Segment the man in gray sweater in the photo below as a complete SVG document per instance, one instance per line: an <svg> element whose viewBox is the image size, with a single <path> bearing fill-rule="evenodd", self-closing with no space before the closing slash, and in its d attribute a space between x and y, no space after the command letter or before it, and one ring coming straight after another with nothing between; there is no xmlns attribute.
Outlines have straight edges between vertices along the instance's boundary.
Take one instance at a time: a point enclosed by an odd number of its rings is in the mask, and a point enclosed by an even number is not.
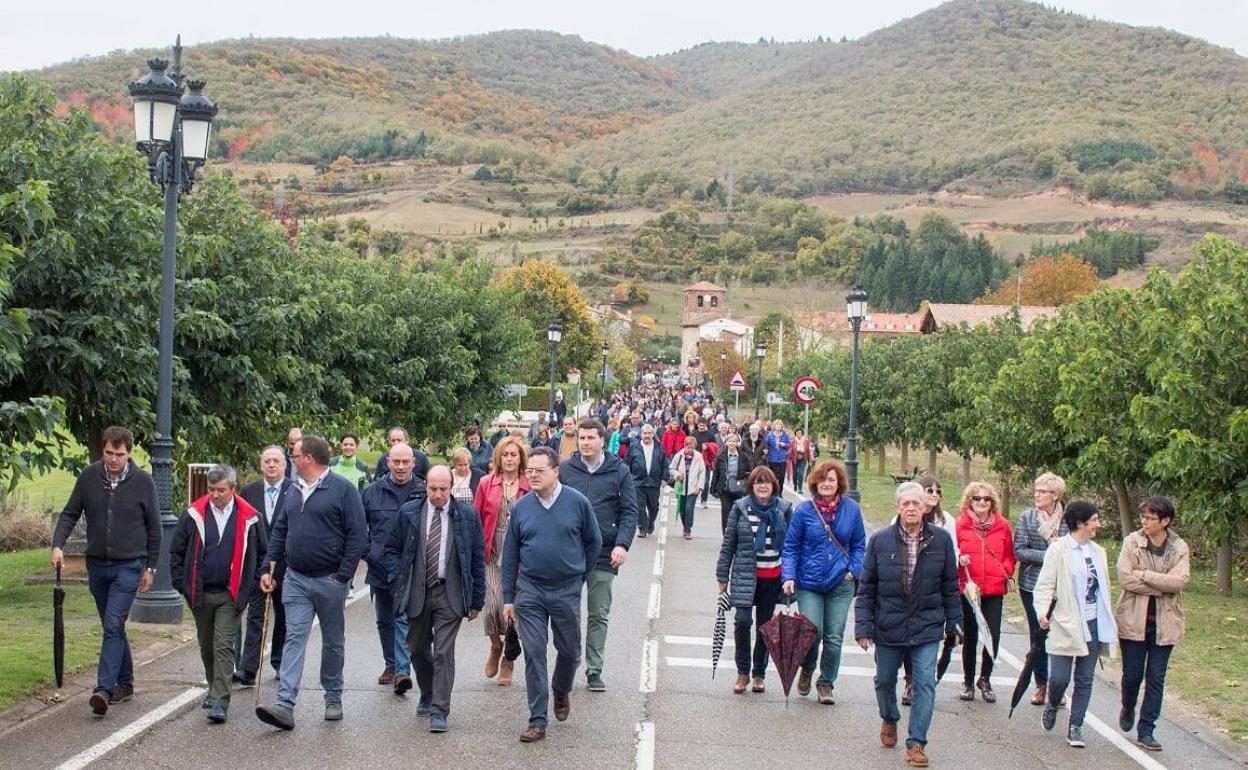
<svg viewBox="0 0 1248 770"><path fill-rule="evenodd" d="M570 712L570 692L580 657L580 596L583 585L601 550L601 532L591 504L583 494L560 484L557 454L549 447L539 447L530 454L526 471L533 492L519 499L511 512L501 565L504 621L516 621L525 656L526 683L530 712L529 727L520 734L520 742L530 743L544 739L548 722L547 709L551 689L554 693L554 713L557 721L566 721ZM547 685L547 647L549 634L553 634L557 656L553 679Z"/></svg>

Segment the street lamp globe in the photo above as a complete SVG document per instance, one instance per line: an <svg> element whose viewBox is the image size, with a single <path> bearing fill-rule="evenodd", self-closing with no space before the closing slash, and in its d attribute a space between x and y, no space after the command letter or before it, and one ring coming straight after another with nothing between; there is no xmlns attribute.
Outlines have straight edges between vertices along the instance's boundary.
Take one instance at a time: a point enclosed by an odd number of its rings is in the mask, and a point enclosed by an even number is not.
<svg viewBox="0 0 1248 770"><path fill-rule="evenodd" d="M610 348L608 344L604 343L601 348L601 352L604 358L608 356Z"/></svg>
<svg viewBox="0 0 1248 770"><path fill-rule="evenodd" d="M853 289L846 297L847 307L847 315L850 320L861 320L867 316L867 307L868 293L860 286Z"/></svg>
<svg viewBox="0 0 1248 770"><path fill-rule="evenodd" d="M561 339L563 328L560 323L556 321L551 323L548 328L548 340L552 343L557 344Z"/></svg>
<svg viewBox="0 0 1248 770"><path fill-rule="evenodd" d="M756 344L755 352L756 358L760 359L760 360L765 358L767 351L767 346L766 342L760 342Z"/></svg>
<svg viewBox="0 0 1248 770"><path fill-rule="evenodd" d="M166 74L169 64L169 60L156 58L148 60L149 72L140 79L129 84L128 89L134 101L135 132L136 144L141 151L148 152L153 144L168 144L172 142L174 127L182 89L177 82Z"/></svg>
<svg viewBox="0 0 1248 770"><path fill-rule="evenodd" d="M204 80L191 80L188 84L189 92L181 99L178 109L181 119L183 138L183 156L191 162L201 162L207 159L212 123L218 109L216 105L202 93L205 84Z"/></svg>

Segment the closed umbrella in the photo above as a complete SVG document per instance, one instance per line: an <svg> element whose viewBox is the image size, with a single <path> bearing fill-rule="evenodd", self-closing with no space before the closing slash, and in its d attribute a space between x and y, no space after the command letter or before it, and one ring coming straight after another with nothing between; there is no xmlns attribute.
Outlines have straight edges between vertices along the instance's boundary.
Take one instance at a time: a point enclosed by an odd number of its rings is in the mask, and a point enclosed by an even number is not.
<svg viewBox="0 0 1248 770"><path fill-rule="evenodd" d="M56 568L56 580L53 593L54 625L53 632L53 650L55 683L58 689L63 686L64 664L64 650L65 642L63 608L65 593L62 587L61 578L62 567L58 564Z"/></svg>
<svg viewBox="0 0 1248 770"><path fill-rule="evenodd" d="M766 644L768 652L777 670L786 699L786 707L793 680L801 665L817 638L818 630L810 620L795 610L782 609L758 629Z"/></svg>
<svg viewBox="0 0 1248 770"><path fill-rule="evenodd" d="M265 594L264 609L259 650L261 664L260 674L263 670L263 661L266 656L265 648L268 637L269 620L272 604L273 595L271 591ZM261 693L263 677L257 674L254 697L256 710L260 712ZM276 562L270 562L269 576L271 580L276 580L275 571Z"/></svg>
<svg viewBox="0 0 1248 770"><path fill-rule="evenodd" d="M506 660L514 663L520 656L522 652L521 645L514 621L509 621L507 627L505 635L503 655Z"/></svg>
<svg viewBox="0 0 1248 770"><path fill-rule="evenodd" d="M1015 708L1021 701L1030 686L1035 664L1039 657L1048 654L1045 647L1049 629L1041 629L1028 652L1020 672L1019 678L1012 693L1009 712L1007 718L1011 717ZM1051 603L1045 616L1046 620L1051 619L1056 602L1055 598Z"/></svg>
<svg viewBox="0 0 1248 770"><path fill-rule="evenodd" d="M937 684L941 681L950 664L953 651L959 644L959 639L957 634L949 634L944 638L942 649L937 663L936 678Z"/></svg>
<svg viewBox="0 0 1248 770"><path fill-rule="evenodd" d="M992 633L982 612L980 600L980 592L977 584L968 579L963 593L972 610L979 632L977 636L978 646L988 657L995 660L995 655L993 651L993 644Z"/></svg>
<svg viewBox="0 0 1248 770"><path fill-rule="evenodd" d="M715 677L716 669L724 647L727 627L727 614L731 607L731 601L728 593L719 593L717 601L717 610L712 639L712 678Z"/></svg>

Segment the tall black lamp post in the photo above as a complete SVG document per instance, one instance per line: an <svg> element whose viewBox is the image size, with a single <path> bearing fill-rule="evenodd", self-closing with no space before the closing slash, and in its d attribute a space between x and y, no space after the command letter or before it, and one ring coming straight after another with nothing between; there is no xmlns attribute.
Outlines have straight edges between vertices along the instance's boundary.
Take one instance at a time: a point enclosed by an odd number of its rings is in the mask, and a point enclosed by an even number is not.
<svg viewBox="0 0 1248 770"><path fill-rule="evenodd" d="M168 546L177 521L173 514L173 441L171 424L174 300L177 207L179 195L192 191L195 173L207 158L212 122L218 108L202 94L204 80L188 81L188 92L184 93L180 35L174 45L172 70L167 60L155 59L148 61L150 72L128 86L133 100L137 149L147 157L151 180L164 191L164 228L159 333L159 363L156 408L156 433L151 452L153 475L160 510L163 538L153 589L137 596L130 617L137 622L180 623L183 604L170 579Z"/></svg>
<svg viewBox="0 0 1248 770"><path fill-rule="evenodd" d="M601 376L600 395L600 401L605 402L605 388L607 369L607 361L610 348L609 345L604 342L601 349L603 360Z"/></svg>
<svg viewBox="0 0 1248 770"><path fill-rule="evenodd" d="M726 379L726 369L727 353L726 349L721 349L720 354L721 367L719 371L721 381ZM722 401L726 394L721 392L719 396Z"/></svg>
<svg viewBox="0 0 1248 770"><path fill-rule="evenodd" d="M754 417L755 421L759 420L761 407L763 382L763 362L767 352L767 343L759 341L756 345L755 350L755 354L758 364L758 368L756 388L756 405Z"/></svg>
<svg viewBox="0 0 1248 770"><path fill-rule="evenodd" d="M558 321L553 321L548 328L548 337L551 347L550 380L549 407L548 414L552 420L555 412L556 368L557 347L562 335L563 328Z"/></svg>
<svg viewBox="0 0 1248 770"><path fill-rule="evenodd" d="M848 434L846 452L846 470L848 478L849 496L857 502L860 498L858 483L857 436L858 371L859 355L859 339L861 324L867 313L867 292L860 287L856 287L847 297L847 315L852 327L853 337Z"/></svg>

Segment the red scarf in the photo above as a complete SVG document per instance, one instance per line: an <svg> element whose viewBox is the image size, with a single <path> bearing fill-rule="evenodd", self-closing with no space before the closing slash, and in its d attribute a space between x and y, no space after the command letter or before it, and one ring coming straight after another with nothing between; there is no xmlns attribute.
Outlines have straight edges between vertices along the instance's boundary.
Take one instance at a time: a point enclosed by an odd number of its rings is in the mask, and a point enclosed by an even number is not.
<svg viewBox="0 0 1248 770"><path fill-rule="evenodd" d="M976 529L982 533L986 533L991 530L995 522L996 514L991 514L986 522L982 521L979 516L969 509L966 509L963 514L969 516Z"/></svg>
<svg viewBox="0 0 1248 770"><path fill-rule="evenodd" d="M817 495L814 497L813 501L817 511L830 528L834 525L837 510L842 496L838 493L832 498L827 500Z"/></svg>

